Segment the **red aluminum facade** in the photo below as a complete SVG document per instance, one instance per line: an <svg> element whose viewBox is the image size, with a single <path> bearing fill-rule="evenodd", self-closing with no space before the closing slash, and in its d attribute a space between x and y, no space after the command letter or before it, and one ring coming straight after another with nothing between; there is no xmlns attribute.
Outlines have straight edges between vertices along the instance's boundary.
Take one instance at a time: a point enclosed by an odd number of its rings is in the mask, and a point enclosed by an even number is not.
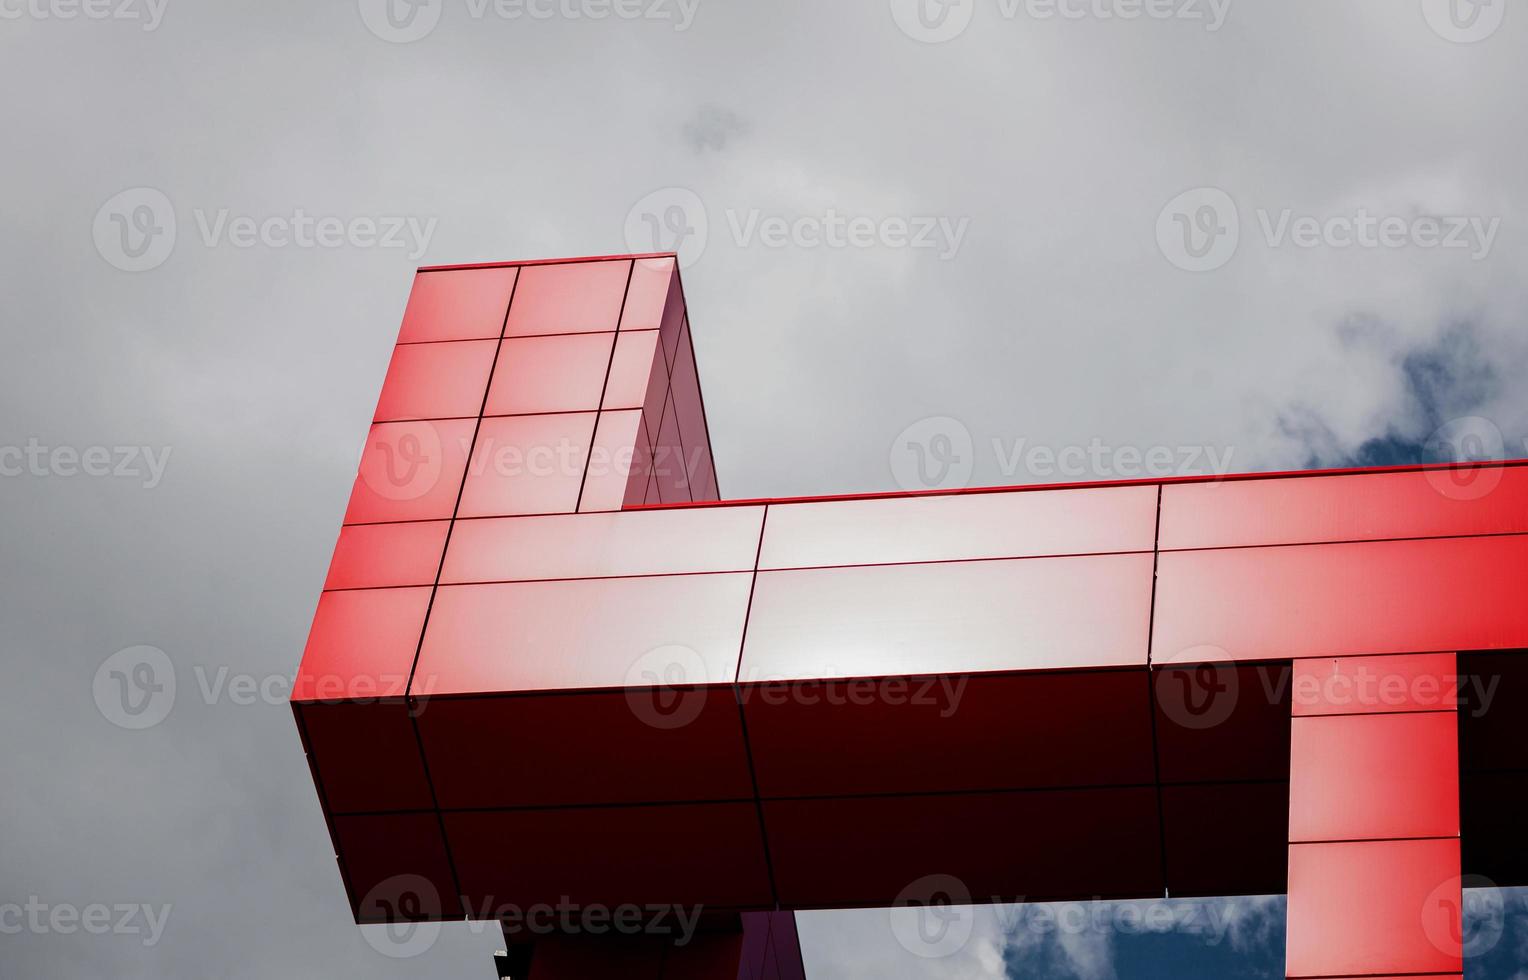
<svg viewBox="0 0 1528 980"><path fill-rule="evenodd" d="M800 976L790 909L891 905L923 875L955 875L980 901L1289 893L1289 977L1459 972L1459 878L1464 869L1507 883L1528 879L1497 813L1520 800L1528 756L1512 712L1528 691L1515 651L1528 645L1521 570L1528 565L1528 467L1512 465L720 503L684 299L672 255L429 270L418 273L292 698L356 919L488 917L539 903L704 905L705 938L682 953L660 942L539 937L532 975ZM1492 711L1456 711L1461 677L1497 681Z"/></svg>

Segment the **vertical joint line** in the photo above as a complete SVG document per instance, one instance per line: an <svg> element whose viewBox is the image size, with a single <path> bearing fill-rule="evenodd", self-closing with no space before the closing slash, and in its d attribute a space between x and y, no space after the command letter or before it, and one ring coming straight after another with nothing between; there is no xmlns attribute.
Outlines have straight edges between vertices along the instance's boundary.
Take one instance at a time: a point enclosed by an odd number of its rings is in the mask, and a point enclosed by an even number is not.
<svg viewBox="0 0 1528 980"><path fill-rule="evenodd" d="M765 819L744 707L744 700L740 679L748 625L758 574L758 570L769 509L766 504L763 511L753 572L739 649L738 662L732 688L738 712L745 753L769 882L771 895L775 908L779 909L779 896Z"/></svg>
<svg viewBox="0 0 1528 980"><path fill-rule="evenodd" d="M581 507L583 494L586 486L589 469L592 462L595 443L604 413L604 403L617 346L620 339L620 328L629 296L636 260L631 260L628 272L628 278L614 330L612 334L611 349L602 386L599 407L595 413L594 426L590 436L590 451L587 455L578 493L575 503L574 513L578 513Z"/></svg>
<svg viewBox="0 0 1528 980"><path fill-rule="evenodd" d="M455 893L454 897L460 904L465 901L455 860L447 835L442 813L417 722L416 700L412 691L425 637L439 588L444 565L466 484L472 473L472 462L497 364L502 351L509 313L523 273L523 267L517 272L506 307L500 333L467 452L462 479L454 504L442 549L404 694L404 702L442 842Z"/></svg>
<svg viewBox="0 0 1528 980"><path fill-rule="evenodd" d="M1160 548L1160 534L1162 503L1164 489L1162 484L1157 484L1152 560L1152 576L1148 620L1146 685L1148 717L1150 726L1158 824L1160 872L1164 886L1164 898L1170 898L1170 887L1168 879L1168 853L1166 835L1165 807L1155 700L1155 682L1153 658L1154 624L1156 594Z"/></svg>

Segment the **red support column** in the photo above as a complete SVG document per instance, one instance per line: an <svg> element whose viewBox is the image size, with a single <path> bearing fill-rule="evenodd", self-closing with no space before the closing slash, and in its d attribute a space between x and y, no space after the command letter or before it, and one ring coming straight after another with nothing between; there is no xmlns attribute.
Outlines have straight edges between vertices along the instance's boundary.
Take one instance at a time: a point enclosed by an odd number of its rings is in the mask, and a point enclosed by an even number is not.
<svg viewBox="0 0 1528 980"><path fill-rule="evenodd" d="M1377 978L1406 975L1460 976L1462 970L1456 655L1423 654L1404 656L1305 659L1294 661L1289 840L1287 976L1291 978Z"/></svg>

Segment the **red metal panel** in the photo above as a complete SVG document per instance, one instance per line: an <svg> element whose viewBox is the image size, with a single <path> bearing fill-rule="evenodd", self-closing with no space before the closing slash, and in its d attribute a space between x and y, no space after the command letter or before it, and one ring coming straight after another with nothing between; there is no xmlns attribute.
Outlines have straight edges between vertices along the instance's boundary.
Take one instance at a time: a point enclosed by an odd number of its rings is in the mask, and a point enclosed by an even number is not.
<svg viewBox="0 0 1528 980"><path fill-rule="evenodd" d="M295 703L329 813L430 809L434 805L408 706L401 702L303 702Z"/></svg>
<svg viewBox="0 0 1528 980"><path fill-rule="evenodd" d="M1163 488L1161 546L1166 549L1351 541L1375 539L1528 532L1528 467L1463 470L1473 478L1459 483L1456 472L1447 470L1170 484Z"/></svg>
<svg viewBox="0 0 1528 980"><path fill-rule="evenodd" d="M701 395L701 391L691 339L686 324L682 332L670 381L670 386L681 442L685 448L687 465L692 473L696 461L707 452L709 438Z"/></svg>
<svg viewBox="0 0 1528 980"><path fill-rule="evenodd" d="M1289 889L1286 975L1290 977L1332 977L1352 975L1461 972L1459 917L1462 904L1458 839L1373 842L1294 844L1289 847Z"/></svg>
<svg viewBox="0 0 1528 980"><path fill-rule="evenodd" d="M527 266L522 269L505 327L505 337L588 332L613 331L617 329L623 300L632 263L629 259Z"/></svg>
<svg viewBox="0 0 1528 980"><path fill-rule="evenodd" d="M324 586L326 590L433 584L444 553L449 521L345 526L341 529Z"/></svg>
<svg viewBox="0 0 1528 980"><path fill-rule="evenodd" d="M1162 787L1162 803L1168 891L1172 898L1285 893L1287 876L1287 823L1289 788L1284 782L1255 782L1251 783L1211 783Z"/></svg>
<svg viewBox="0 0 1528 980"><path fill-rule="evenodd" d="M664 980L663 964L671 949L657 938L641 936L597 935L564 936L553 934L535 938L529 980L593 980L604 976L624 980ZM514 974L513 980L520 980L520 974Z"/></svg>
<svg viewBox="0 0 1528 980"><path fill-rule="evenodd" d="M1240 780L1287 780L1289 768L1291 666L1287 661L1255 664L1166 665L1153 668L1153 700L1156 713L1156 737L1160 776L1164 783L1213 782ZM1280 806L1278 818L1282 824L1288 808Z"/></svg>
<svg viewBox="0 0 1528 980"><path fill-rule="evenodd" d="M598 410L616 335L612 333L585 334L505 339L498 357L484 412L487 416L593 411Z"/></svg>
<svg viewBox="0 0 1528 980"><path fill-rule="evenodd" d="M658 329L662 325L666 309L671 298L679 301L679 289L675 259L670 257L637 260L633 268L620 327L622 331Z"/></svg>
<svg viewBox="0 0 1528 980"><path fill-rule="evenodd" d="M1400 711L1455 710L1459 702L1459 681L1453 652L1377 657L1364 657L1302 660L1295 663L1292 687L1292 711L1297 716L1388 713Z"/></svg>
<svg viewBox="0 0 1528 980"><path fill-rule="evenodd" d="M928 792L1152 783L1154 776L1151 721L1144 670L799 682L749 685L741 690L760 793L765 797Z"/></svg>
<svg viewBox="0 0 1528 980"><path fill-rule="evenodd" d="M977 902L1105 897L1159 897L1163 894L1156 795L1154 788L1114 789L774 801L764 802L764 819L781 903L788 907L887 907L911 884L925 875L946 874L958 878Z"/></svg>
<svg viewBox="0 0 1528 980"><path fill-rule="evenodd" d="M688 485L686 457L678 427L675 405L671 396L664 408L654 449L655 453L654 469L662 503L690 502L692 498Z"/></svg>
<svg viewBox="0 0 1528 980"><path fill-rule="evenodd" d="M1159 558L1153 657L1166 660L1205 645L1221 648L1227 659L1244 660L1498 648L1528 645L1528 603L1522 602L1521 572L1528 564L1528 537L1508 536L1163 553Z"/></svg>
<svg viewBox="0 0 1528 980"><path fill-rule="evenodd" d="M740 677L745 681L888 675L903 675L1144 665L1153 569L1150 554L1091 557L1047 558L759 572Z"/></svg>
<svg viewBox="0 0 1528 980"><path fill-rule="evenodd" d="M356 922L391 923L457 917L462 914L439 821L435 813L393 813L334 816L333 822L336 847L347 874Z"/></svg>
<svg viewBox="0 0 1528 980"><path fill-rule="evenodd" d="M481 422L457 513L459 518L527 514L570 513L576 510L597 414L592 413L521 416L485 419Z"/></svg>
<svg viewBox="0 0 1528 980"><path fill-rule="evenodd" d="M445 421L418 421L377 424L372 426L365 445L345 517L346 524L444 519L451 517L462 482L476 423L475 419Z"/></svg>
<svg viewBox="0 0 1528 980"><path fill-rule="evenodd" d="M658 345L659 334L655 329L634 332L622 331L617 338L601 405L604 410L645 408L649 400L649 391L655 387L661 389L667 382L667 370L659 354Z"/></svg>
<svg viewBox="0 0 1528 980"><path fill-rule="evenodd" d="M477 418L499 343L496 339L458 342L400 345L395 348L373 420L379 422L424 419Z"/></svg>
<svg viewBox="0 0 1528 980"><path fill-rule="evenodd" d="M772 508L759 563L763 569L1149 551L1153 546L1157 494L1154 486L1116 489L995 493L932 497L899 497L852 501L779 505Z"/></svg>
<svg viewBox="0 0 1528 980"><path fill-rule="evenodd" d="M650 454L640 410L600 412L578 508L580 512L618 511L645 486L651 470Z"/></svg>
<svg viewBox="0 0 1528 980"><path fill-rule="evenodd" d="M1454 836L1459 833L1459 798L1457 720L1452 712L1295 718L1291 748L1289 837L1291 841L1321 841Z"/></svg>
<svg viewBox="0 0 1528 980"><path fill-rule="evenodd" d="M366 699L403 696L430 602L430 587L328 592L322 593L294 685L292 698L296 701Z"/></svg>
<svg viewBox="0 0 1528 980"><path fill-rule="evenodd" d="M431 342L488 338L498 338L501 334L518 270L514 266L488 269L426 272L416 275L398 339L399 343Z"/></svg>
<svg viewBox="0 0 1528 980"><path fill-rule="evenodd" d="M751 576L745 573L717 574L484 585L442 586L437 592L416 671L416 683L431 682L430 692L444 694L690 685L731 682L736 670Z"/></svg>
<svg viewBox="0 0 1528 980"><path fill-rule="evenodd" d="M440 579L444 584L753 570L763 520L764 507L723 507L488 519L457 522Z"/></svg>
<svg viewBox="0 0 1528 980"><path fill-rule="evenodd" d="M440 805L447 809L742 799L753 797L741 720L732 691L724 686L711 688L529 696L432 699L419 716L419 728ZM664 700L680 713L663 715Z"/></svg>
<svg viewBox="0 0 1528 980"><path fill-rule="evenodd" d="M584 905L663 904L692 908L758 908L774 906L755 804L751 802L646 806L454 812L444 814L448 837L468 905L475 915L502 902L525 907L540 903Z"/></svg>

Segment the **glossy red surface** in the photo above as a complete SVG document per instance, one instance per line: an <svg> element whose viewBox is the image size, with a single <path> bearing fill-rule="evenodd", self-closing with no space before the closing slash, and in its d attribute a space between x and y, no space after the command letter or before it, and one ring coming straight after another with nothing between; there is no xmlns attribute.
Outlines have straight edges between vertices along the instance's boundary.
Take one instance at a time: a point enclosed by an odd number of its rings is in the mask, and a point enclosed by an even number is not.
<svg viewBox="0 0 1528 980"><path fill-rule="evenodd" d="M658 430L658 436L654 443L654 474L656 478L661 502L666 503L690 502L692 498L688 485L687 462L679 431L674 403L671 397L665 404Z"/></svg>
<svg viewBox="0 0 1528 980"><path fill-rule="evenodd" d="M569 513L576 511L597 413L587 413L501 417L481 420L456 515L463 518L507 515Z"/></svg>
<svg viewBox="0 0 1528 980"><path fill-rule="evenodd" d="M540 903L570 902L575 905L662 904L716 908L762 908L774 905L756 809L752 802L648 806L448 812L444 816L448 838L468 906L476 910L503 902L525 907Z"/></svg>
<svg viewBox="0 0 1528 980"><path fill-rule="evenodd" d="M402 901L429 918L462 913L446 899L395 894L400 873L415 891L455 895L451 863L477 901L668 901L728 906L887 905L923 873L958 874L976 899L1269 893L1291 888L1291 969L1343 975L1457 970L1458 826L1466 827L1465 865L1509 883L1528 878L1512 816L1528 803L1528 635L1521 573L1528 551L1528 466L1478 467L860 497L694 508L718 494L682 290L672 256L427 271L415 283L379 417L462 412L460 420L374 425L326 585L318 612L293 697L358 918L382 918ZM747 980L790 979L794 946L774 942L772 926L690 970L701 976L732 957ZM1394 714L1438 699L1418 685L1449 679L1456 649L1468 696L1453 747L1453 714ZM1403 686L1381 709L1346 692L1372 674ZM499 357L485 421L476 419L490 382L479 350ZM1422 832L1449 840L1350 843L1351 839ZM399 700L420 648L410 704ZM1341 844L1286 843L1332 834ZM442 585L434 581L450 526Z"/></svg>
<svg viewBox="0 0 1528 980"><path fill-rule="evenodd" d="M398 343L409 343L498 338L501 334L518 270L513 267L495 269L423 272L416 275L398 338Z"/></svg>
<svg viewBox="0 0 1528 980"><path fill-rule="evenodd" d="M692 343L686 325L682 331L670 380L670 393L674 408L681 443L686 451L687 471L693 473L698 455L709 445L709 441Z"/></svg>
<svg viewBox="0 0 1528 980"><path fill-rule="evenodd" d="M1150 609L1152 557L1148 554L1096 557L1050 558L759 572L740 677L742 681L1125 666L1144 666Z"/></svg>
<svg viewBox="0 0 1528 980"><path fill-rule="evenodd" d="M764 507L636 511L630 512L489 519L457 522L440 579L445 584L710 572L751 571L757 551Z"/></svg>
<svg viewBox="0 0 1528 980"><path fill-rule="evenodd" d="M476 418L482 406L484 393L499 343L496 339L457 342L400 345L395 348L375 414L376 422L422 419Z"/></svg>
<svg viewBox="0 0 1528 980"><path fill-rule="evenodd" d="M586 473L577 509L583 513L617 511L644 490L651 471L651 458L640 410L600 412Z"/></svg>
<svg viewBox="0 0 1528 980"><path fill-rule="evenodd" d="M594 411L600 407L601 397L616 335L612 332L540 337L510 338L503 342L488 393L485 415L491 416Z"/></svg>
<svg viewBox="0 0 1528 980"><path fill-rule="evenodd" d="M1528 566L1528 537L1510 536L1163 553L1159 559L1153 652L1158 659L1208 645L1224 650L1227 659L1250 660L1495 648L1528 646L1528 604L1521 601L1521 570Z"/></svg>
<svg viewBox="0 0 1528 980"><path fill-rule="evenodd" d="M1379 539L1528 532L1528 468L1494 468L1453 471L1448 470L1181 484L1164 487L1162 501L1161 548L1170 549L1351 541Z"/></svg>
<svg viewBox="0 0 1528 980"><path fill-rule="evenodd" d="M739 713L730 687L655 692L640 690L592 694L432 699L419 716L419 729L439 803L445 809L712 800L753 800L753 794ZM679 724L664 726L650 723L662 706L661 698L671 698Z"/></svg>
<svg viewBox="0 0 1528 980"><path fill-rule="evenodd" d="M1302 660L1295 662L1292 689L1292 709L1295 716L1370 714L1404 711L1457 710L1460 698L1460 682L1453 652L1377 657L1363 657Z"/></svg>
<svg viewBox="0 0 1528 980"><path fill-rule="evenodd" d="M1117 489L990 494L955 497L906 497L871 500L772 506L759 566L764 569L1152 551L1157 493L1153 486Z"/></svg>
<svg viewBox="0 0 1528 980"><path fill-rule="evenodd" d="M345 526L341 529L324 586L325 590L417 585L433 585L445 548L449 522L443 521Z"/></svg>
<svg viewBox="0 0 1528 980"><path fill-rule="evenodd" d="M485 693L567 689L646 687L660 683L687 685L730 682L736 671L751 578L749 574L716 574L483 585L442 586L437 590L416 673L416 684L428 681L434 694Z"/></svg>
<svg viewBox="0 0 1528 980"><path fill-rule="evenodd" d="M643 409L650 401L650 392L663 390L667 382L667 373L658 351L658 332L654 330L631 332L623 330L617 337L601 405L602 409Z"/></svg>
<svg viewBox="0 0 1528 980"><path fill-rule="evenodd" d="M346 524L446 519L452 516L466 467L467 458L477 423L473 419L446 421L421 421L373 424L364 447L345 518Z"/></svg>
<svg viewBox="0 0 1528 980"><path fill-rule="evenodd" d="M292 699L296 701L369 699L404 696L432 590L424 587L327 592L321 595L294 685Z"/></svg>
<svg viewBox="0 0 1528 980"><path fill-rule="evenodd" d="M1286 975L1290 977L1334 977L1365 974L1461 973L1459 918L1462 903L1458 839L1344 843L1294 844L1289 848L1289 888Z"/></svg>
<svg viewBox="0 0 1528 980"><path fill-rule="evenodd" d="M1459 776L1456 714L1449 712L1295 718L1291 742L1289 836L1291 841L1322 841L1457 836L1459 832Z"/></svg>
<svg viewBox="0 0 1528 980"><path fill-rule="evenodd" d="M680 294L675 261L672 257L637 260L634 264L620 326L622 331L658 329L662 326L666 309L672 300L682 309L682 298Z"/></svg>
<svg viewBox="0 0 1528 980"><path fill-rule="evenodd" d="M632 264L629 260L527 266L522 268L505 327L505 337L608 331L615 331L619 325L622 305Z"/></svg>

